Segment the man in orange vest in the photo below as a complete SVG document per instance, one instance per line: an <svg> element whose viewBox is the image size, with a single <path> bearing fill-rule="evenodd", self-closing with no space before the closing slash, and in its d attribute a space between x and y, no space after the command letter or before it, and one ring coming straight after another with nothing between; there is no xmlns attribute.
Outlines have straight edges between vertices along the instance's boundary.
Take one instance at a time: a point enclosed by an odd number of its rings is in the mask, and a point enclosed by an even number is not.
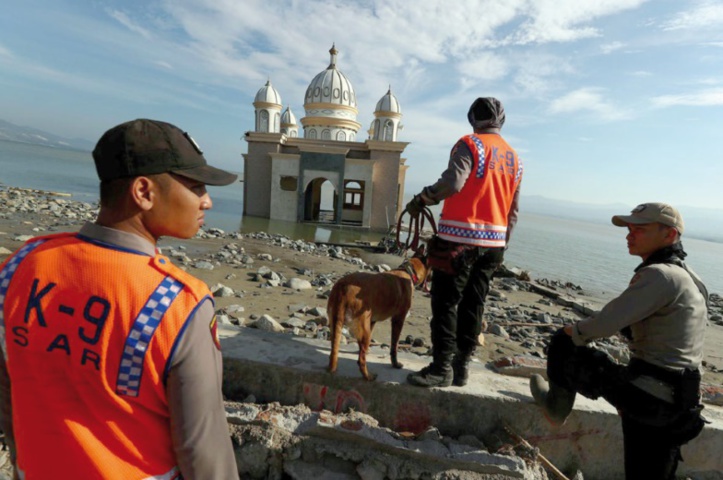
<svg viewBox="0 0 723 480"><path fill-rule="evenodd" d="M235 181L237 176L210 166L189 134L168 123L140 118L111 128L99 139L93 154L100 183L100 210L96 223L86 223L78 233L64 233L31 239L0 266L0 427L5 434L17 477L29 480L52 478L105 479L239 479L221 394L222 360L217 334L213 298L206 284L178 268L155 249L161 235L188 239L196 234L212 204L205 185L226 185Z"/></svg>
<svg viewBox="0 0 723 480"><path fill-rule="evenodd" d="M405 208L413 216L419 215L424 207L445 200L438 227L438 237L430 246L430 257L439 256L440 252L452 252L446 266L433 266L431 296L432 312L431 329L433 360L429 366L407 377L410 384L425 387L465 386L468 378L468 364L476 349L481 328L484 303L494 272L502 262L512 229L517 220L519 192L523 169L516 153L500 135L500 130L505 120L504 108L499 100L489 97L476 99L469 109L468 119L475 133L462 137L452 148L448 167L435 184L424 188Z"/></svg>

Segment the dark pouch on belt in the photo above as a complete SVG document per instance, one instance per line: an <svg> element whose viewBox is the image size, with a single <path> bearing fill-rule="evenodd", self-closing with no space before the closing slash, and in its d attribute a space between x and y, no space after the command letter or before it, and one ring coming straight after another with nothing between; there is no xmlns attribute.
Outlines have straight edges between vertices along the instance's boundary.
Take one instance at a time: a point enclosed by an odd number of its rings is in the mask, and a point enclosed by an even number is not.
<svg viewBox="0 0 723 480"><path fill-rule="evenodd" d="M469 246L447 241L435 235L428 241L427 248L427 262L430 267L434 269L439 270L450 275L455 275L459 273L460 269L466 261L467 253L470 249Z"/></svg>
<svg viewBox="0 0 723 480"><path fill-rule="evenodd" d="M675 389L675 398L674 398L676 405L685 411L695 408L699 404L700 398L700 386L701 376L699 371L686 369L682 374Z"/></svg>

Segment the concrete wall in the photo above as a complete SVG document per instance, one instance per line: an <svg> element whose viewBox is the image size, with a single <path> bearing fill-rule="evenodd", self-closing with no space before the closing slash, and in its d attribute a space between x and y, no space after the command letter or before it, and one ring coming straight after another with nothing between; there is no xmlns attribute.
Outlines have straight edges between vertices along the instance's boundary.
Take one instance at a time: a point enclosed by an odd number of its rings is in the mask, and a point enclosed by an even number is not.
<svg viewBox="0 0 723 480"><path fill-rule="evenodd" d="M280 152L282 134L270 134L247 132L245 138L248 143L248 153L244 155L244 215L257 216L266 218L270 216L271 185L272 167L270 154Z"/></svg>
<svg viewBox="0 0 723 480"><path fill-rule="evenodd" d="M372 196L373 211L370 221L370 228L377 230L387 230L391 224L396 224L397 218L396 214L397 210L397 196L399 180L399 152L375 150L371 152L371 159L374 163L373 181L375 186Z"/></svg>
<svg viewBox="0 0 723 480"><path fill-rule="evenodd" d="M285 221L296 222L299 203L298 183L302 180L298 178L300 164L299 155L273 154L271 156L272 169L271 176L271 190L270 195L273 200L270 204L270 218ZM297 177L297 189L292 191L282 189L280 184L281 176Z"/></svg>
<svg viewBox="0 0 723 480"><path fill-rule="evenodd" d="M527 378L511 377L491 372L481 365L473 365L469 384L463 388L426 389L406 385L406 374L426 366L428 359L400 352L403 369L394 369L389 364L388 350L373 346L367 357L370 370L379 375L375 383L362 380L356 363L357 345L342 346L336 375L326 374L330 343L277 334L269 334L248 328L230 331L219 327L224 355L224 394L229 398L241 399L252 393L261 403L277 401L285 405L305 404L315 410L327 409L336 412L353 410L371 415L383 426L402 432L420 432L433 425L444 434L455 437L468 434L487 441L499 426L507 425L541 451L557 467L572 477L579 468L587 480L623 479L622 438L620 420L614 408L603 400L592 401L578 395L574 411L563 426L555 428L550 426L531 397ZM703 415L713 423L706 426L701 435L683 448L683 459L678 473L699 480L722 479L723 468L723 407L707 406Z"/></svg>

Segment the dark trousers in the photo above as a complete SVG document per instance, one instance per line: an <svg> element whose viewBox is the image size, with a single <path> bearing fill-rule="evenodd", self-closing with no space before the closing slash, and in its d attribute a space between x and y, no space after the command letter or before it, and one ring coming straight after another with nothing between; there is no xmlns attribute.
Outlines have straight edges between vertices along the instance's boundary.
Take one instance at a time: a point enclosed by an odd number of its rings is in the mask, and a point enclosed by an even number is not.
<svg viewBox="0 0 723 480"><path fill-rule="evenodd" d="M458 274L451 275L435 269L432 276L431 303L433 316L430 324L434 358L435 363L442 362L447 363L453 354L458 351L464 355L470 355L475 351L481 329L485 299L488 293L493 274L503 261L504 248L487 248L473 247L466 252L458 264Z"/></svg>
<svg viewBox="0 0 723 480"><path fill-rule="evenodd" d="M629 382L642 373L649 374L659 368L638 360L632 360L629 366L619 365L603 352L591 348L575 346L570 337L560 330L553 337L548 348L548 365L547 370L551 385L579 393L589 398L595 399L601 396L617 408L622 420L626 479L670 480L675 478L675 473L681 458L680 447L698 435L703 425L700 415L701 408L696 399L670 403L651 395ZM699 380L688 383L680 375L680 381L669 378L671 386L679 393L683 390L698 392Z"/></svg>

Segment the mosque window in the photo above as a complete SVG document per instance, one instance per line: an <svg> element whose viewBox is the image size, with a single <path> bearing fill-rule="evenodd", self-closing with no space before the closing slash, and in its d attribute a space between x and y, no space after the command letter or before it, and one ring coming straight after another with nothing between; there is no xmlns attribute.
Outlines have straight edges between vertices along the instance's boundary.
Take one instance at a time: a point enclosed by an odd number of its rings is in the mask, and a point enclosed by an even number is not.
<svg viewBox="0 0 723 480"><path fill-rule="evenodd" d="M340 95L340 89L338 88L334 88L333 91L333 98L338 99Z"/></svg>
<svg viewBox="0 0 723 480"><path fill-rule="evenodd" d="M280 181L280 186L281 190L288 191L297 191L298 187L298 177L292 176L281 176Z"/></svg>
<svg viewBox="0 0 723 480"><path fill-rule="evenodd" d="M330 90L328 86L325 86L323 90L323 94L326 98L327 97L330 95Z"/></svg>
<svg viewBox="0 0 723 480"><path fill-rule="evenodd" d="M378 119L374 121L374 127L373 125L374 132L374 136L376 139L380 139L382 134L380 120L378 120Z"/></svg>
<svg viewBox="0 0 723 480"><path fill-rule="evenodd" d="M317 97L320 95L321 91L320 87L315 87L314 90L314 96Z"/></svg>
<svg viewBox="0 0 723 480"><path fill-rule="evenodd" d="M328 129L324 129L321 134L321 139L324 140L331 140L331 131Z"/></svg>
<svg viewBox="0 0 723 480"><path fill-rule="evenodd" d="M344 131L339 131L338 133L337 131L336 140L339 141L345 141L346 139L346 135Z"/></svg>
<svg viewBox="0 0 723 480"><path fill-rule="evenodd" d="M344 183L344 200L343 207L344 209L359 210L363 210L364 200L364 182L362 181L351 180Z"/></svg>
<svg viewBox="0 0 723 480"><path fill-rule="evenodd" d="M385 123L384 132L384 140L387 141L393 141L394 125L392 121L388 119Z"/></svg>
<svg viewBox="0 0 723 480"><path fill-rule="evenodd" d="M345 91L342 92L342 98L344 101L348 101L349 97L349 92L345 90Z"/></svg>
<svg viewBox="0 0 723 480"><path fill-rule="evenodd" d="M317 133L315 129L310 129L307 133L307 138L312 139L316 139L317 137Z"/></svg>
<svg viewBox="0 0 723 480"><path fill-rule="evenodd" d="M291 129L289 137L290 136L291 137L297 137L297 132L296 130L292 130Z"/></svg>
<svg viewBox="0 0 723 480"><path fill-rule="evenodd" d="M264 110L263 109L260 113L259 132L268 132L269 130L269 116L268 111Z"/></svg>

